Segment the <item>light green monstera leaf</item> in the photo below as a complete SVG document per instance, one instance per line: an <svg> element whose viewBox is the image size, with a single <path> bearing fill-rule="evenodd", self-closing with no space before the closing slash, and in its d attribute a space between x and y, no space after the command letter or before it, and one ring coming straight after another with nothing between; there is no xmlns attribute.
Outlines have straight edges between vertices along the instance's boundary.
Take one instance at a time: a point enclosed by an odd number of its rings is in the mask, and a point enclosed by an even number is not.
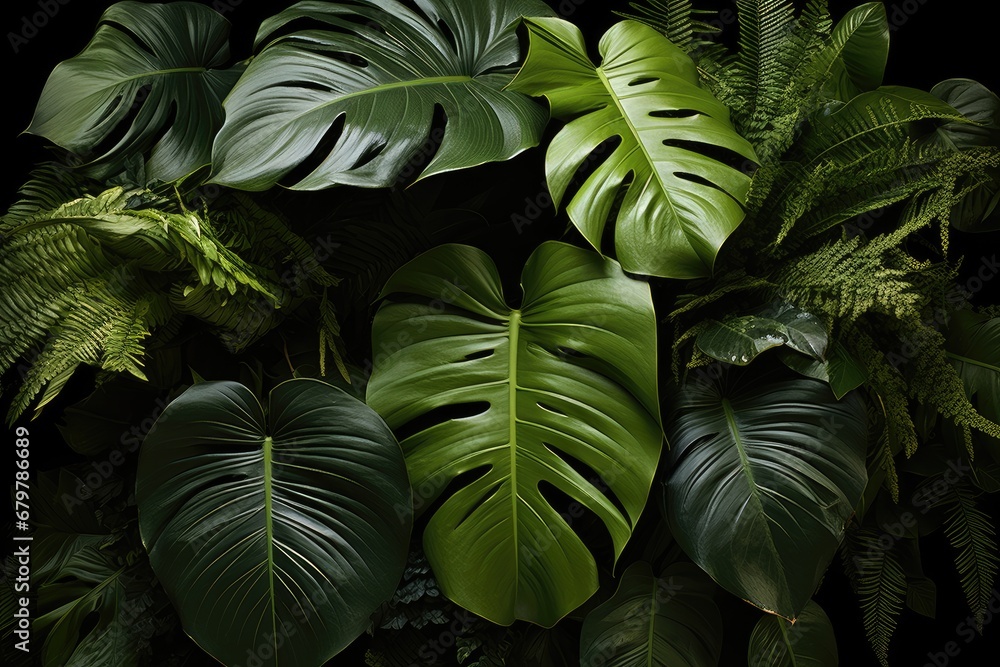
<svg viewBox="0 0 1000 667"><path fill-rule="evenodd" d="M526 61L511 87L515 90L549 99L553 116L569 122L550 144L546 166L549 188L557 204L564 200L579 168L609 140L620 142L572 197L566 209L572 221L594 247L601 250L605 229L623 187L626 193L618 211L614 234L615 252L624 269L634 273L684 279L710 276L720 247L746 216L743 208L751 181L749 174L712 156L725 152L752 166L756 157L751 145L730 125L728 108L699 86L697 70L691 58L657 31L635 21L624 21L611 28L599 43L603 64L596 68L588 57L582 33L574 24L558 19L540 18L527 20L531 43Z"/></svg>
<svg viewBox="0 0 1000 667"><path fill-rule="evenodd" d="M226 665L245 664L252 655L259 665L322 665L368 628L370 614L394 592L405 565L411 526L411 496L402 454L390 429L370 408L338 389L316 380L299 379L283 383L272 391L266 409L248 388L232 381L196 384L167 406L142 445L137 481L140 530L154 570L178 611L185 630L201 647Z"/></svg>
<svg viewBox="0 0 1000 667"><path fill-rule="evenodd" d="M617 264L593 252L550 241L537 248L522 272L523 300L516 310L505 303L496 267L484 252L467 246L443 245L413 260L392 277L382 293L387 300L375 317L373 340L376 360L367 395L369 404L398 432L420 507L435 501L452 481L456 486L429 518L424 534L424 549L446 597L499 625L522 619L549 627L590 597L598 589L598 571L594 556L572 527L573 516L546 498L546 489L554 488L594 514L608 529L618 558L644 508L662 445L656 386L656 326L649 285L628 278Z"/></svg>

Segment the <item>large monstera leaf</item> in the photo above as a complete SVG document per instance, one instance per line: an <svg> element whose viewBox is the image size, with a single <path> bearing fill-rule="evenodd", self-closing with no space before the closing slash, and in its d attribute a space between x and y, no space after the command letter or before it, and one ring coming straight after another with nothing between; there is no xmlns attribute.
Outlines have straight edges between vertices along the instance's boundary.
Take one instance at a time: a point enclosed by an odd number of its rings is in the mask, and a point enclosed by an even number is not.
<svg viewBox="0 0 1000 667"><path fill-rule="evenodd" d="M480 249L448 244L425 253L395 273L382 293L387 299L374 321L375 368L368 389L368 401L392 427L415 431L401 441L411 479L423 505L433 501L456 478L459 486L431 516L424 533L424 549L445 594L455 602L496 623L507 625L520 618L548 627L589 598L599 587L595 559L565 517L566 509L547 500L545 490L553 487L595 514L608 529L618 558L644 507L662 444L657 408L655 319L648 284L629 279L617 264L590 251L548 241L532 254L522 274L523 302L518 310L506 305L495 265Z"/></svg>
<svg viewBox="0 0 1000 667"><path fill-rule="evenodd" d="M265 45L226 101L227 120L215 146L215 182L248 190L263 190L272 186L317 153L320 160L311 172L293 178L292 189L315 190L342 184L377 188L393 184L415 155L429 144L437 146L436 153L420 177L507 159L538 143L547 121L546 111L523 94L505 90L513 77L521 49L514 29L523 15L551 15L551 10L539 0L502 0L494 2L468 2L464 0L416 0L423 16L396 0L357 0L342 4L309 0L295 5L262 24L256 43ZM305 20L317 22L325 27L279 35L290 23ZM440 136L431 131L436 107L442 108L447 124ZM334 134L333 148L323 140Z"/></svg>
<svg viewBox="0 0 1000 667"><path fill-rule="evenodd" d="M153 568L178 611L185 629L204 649L225 664L244 664L250 654L262 665L321 665L367 629L371 612L392 595L404 569L411 524L411 498L402 453L388 426L367 406L338 389L315 380L291 380L272 390L266 411L247 387L230 381L197 384L169 404L142 445L137 482L140 528Z"/></svg>
<svg viewBox="0 0 1000 667"><path fill-rule="evenodd" d="M752 146L735 131L729 121L729 110L699 85L695 62L660 33L638 22L626 21L613 26L599 42L603 63L598 68L589 60L582 32L572 24L559 19L541 18L527 21L530 37L529 55L511 88L536 96L547 96L554 117L570 121L551 143L547 157L547 178L555 202L562 202L580 167L610 139L620 142L578 190L566 208L571 220L594 247L601 250L604 231L623 185L628 188L617 214L614 238L617 257L627 272L683 279L711 276L718 249L746 216L743 208L751 180L747 173L709 156L727 152L751 163L756 159Z"/></svg>
<svg viewBox="0 0 1000 667"><path fill-rule="evenodd" d="M666 511L672 533L688 555L727 590L764 610L792 620L805 608L836 550L867 481L866 465L867 425L864 404L854 393L837 402L826 383L807 378L772 380L747 372L712 382L689 383L673 393L668 433L671 444L669 476L666 485Z"/></svg>
<svg viewBox="0 0 1000 667"><path fill-rule="evenodd" d="M612 598L589 613L584 622L581 634L581 665L604 665L608 667L714 667L718 665L722 648L723 625L721 615L712 597L712 592L718 590L697 567L689 563L674 563L658 577L654 577L649 564L639 562L629 567L622 576L618 589Z"/></svg>
<svg viewBox="0 0 1000 667"><path fill-rule="evenodd" d="M230 60L228 41L229 21L204 5L188 2L153 4L128 1L115 4L102 15L96 34L81 54L58 65L47 80L28 131L84 157L98 176L112 174L123 166L123 159L133 153L149 151L147 177L169 182L210 163L212 142L225 117L222 102L242 72L242 65L223 70ZM125 134L103 154L91 154L126 122Z"/></svg>

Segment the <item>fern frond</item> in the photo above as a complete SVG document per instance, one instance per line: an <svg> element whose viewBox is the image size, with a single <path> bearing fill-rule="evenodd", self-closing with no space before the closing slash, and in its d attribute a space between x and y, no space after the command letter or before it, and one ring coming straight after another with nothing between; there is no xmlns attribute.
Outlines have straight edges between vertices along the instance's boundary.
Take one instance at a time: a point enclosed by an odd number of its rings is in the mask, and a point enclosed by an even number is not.
<svg viewBox="0 0 1000 667"><path fill-rule="evenodd" d="M948 510L945 531L956 552L956 565L961 578L962 588L975 619L978 631L982 632L985 614L994 593L993 586L996 580L1000 560L995 530L990 516L978 508L972 489L967 485L961 485L953 488L943 502Z"/></svg>
<svg viewBox="0 0 1000 667"><path fill-rule="evenodd" d="M275 272L246 261L225 243L210 217L183 210L151 192L112 188L96 195L86 194L44 210L66 191L46 194L44 178L27 189L30 196L3 220L7 235L0 246L0 369L7 369L32 348L39 352L23 369L21 386L13 401L8 419L15 420L44 388L38 410L55 397L81 363L112 373L129 373L141 379L147 341L156 329L170 322L174 332L180 315L193 315L217 328L220 336L251 342L274 327L274 311L291 303L291 293L277 282ZM286 233L258 218L244 223L244 229L256 222L276 240L267 242L270 252L293 256L306 250ZM310 279L333 284L334 280L321 267L310 273Z"/></svg>
<svg viewBox="0 0 1000 667"><path fill-rule="evenodd" d="M889 647L905 602L907 587L905 574L898 557L891 546L886 550L879 542L880 534L870 529L863 528L849 533L846 543L845 565L859 598L866 635L881 665L887 667Z"/></svg>
<svg viewBox="0 0 1000 667"><path fill-rule="evenodd" d="M714 43L702 36L718 34L719 30L707 22L698 20L694 17L702 12L693 8L691 0L645 0L641 2L629 2L630 6L635 13L615 12L618 16L643 23L662 33L674 44L689 53L695 52L709 47Z"/></svg>

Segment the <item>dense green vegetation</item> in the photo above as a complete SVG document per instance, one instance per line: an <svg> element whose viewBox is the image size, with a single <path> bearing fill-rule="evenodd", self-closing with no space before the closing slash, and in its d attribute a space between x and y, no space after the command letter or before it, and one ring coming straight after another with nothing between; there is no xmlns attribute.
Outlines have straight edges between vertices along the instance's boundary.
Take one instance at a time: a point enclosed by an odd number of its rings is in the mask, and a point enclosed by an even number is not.
<svg viewBox="0 0 1000 667"><path fill-rule="evenodd" d="M885 83L890 31L884 5L869 2L833 20L825 1L738 0L739 41L731 50L689 0L639 1L594 44L541 0L305 0L262 23L252 54L230 55L227 19L203 4L119 2L108 9L89 45L50 75L28 131L55 145L0 223L0 359L9 423L30 432L33 418L54 419L77 458L33 479L34 649L43 665L232 665L413 664L551 666L721 665L724 645L740 645L738 664L836 666L840 631L814 598L830 568L844 568L877 663L891 665L894 632L902 614L936 615L935 573L922 570L920 540L937 531L950 542L972 629L988 622L999 561L994 523L981 498L1000 490L1000 310L974 294L1000 267L983 263L978 284L962 283L952 237L1000 230L1000 98L975 80L949 79L926 91ZM731 633L726 612L735 604L755 607L760 620L750 633ZM524 173L522 156L544 153L545 174ZM15 607L9 581L0 606Z"/></svg>

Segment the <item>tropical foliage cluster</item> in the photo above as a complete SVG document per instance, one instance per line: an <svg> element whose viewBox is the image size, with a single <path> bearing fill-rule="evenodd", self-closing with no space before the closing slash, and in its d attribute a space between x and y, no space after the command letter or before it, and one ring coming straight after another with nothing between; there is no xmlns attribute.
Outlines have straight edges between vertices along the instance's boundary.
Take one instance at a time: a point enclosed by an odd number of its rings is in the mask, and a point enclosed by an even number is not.
<svg viewBox="0 0 1000 667"><path fill-rule="evenodd" d="M883 4L866 3L833 20L825 0L736 0L740 39L731 49L689 0L642 0L591 46L580 29L540 0L303 0L265 21L246 60L233 61L226 18L203 4L120 2L107 9L89 45L51 72L28 131L53 144L53 161L39 167L0 223L0 355L9 422L30 434L40 414L57 421L74 460L32 479L35 642L42 665L227 665L507 665L838 665L838 629L815 599L832 567L844 570L875 662L892 665L895 630L904 614L937 615L936 577L921 566L921 543L937 531L951 544L972 628L983 631L998 571L996 531L981 498L1000 489L1000 312L963 284L952 238L1000 229L1000 98L976 81L951 78L928 91L884 84L890 29ZM733 605L758 610L753 632L734 632L725 621ZM524 157L544 152L544 174L523 173ZM1 590L4 610L16 604L9 580ZM2 635L10 642L15 627L5 610Z"/></svg>

